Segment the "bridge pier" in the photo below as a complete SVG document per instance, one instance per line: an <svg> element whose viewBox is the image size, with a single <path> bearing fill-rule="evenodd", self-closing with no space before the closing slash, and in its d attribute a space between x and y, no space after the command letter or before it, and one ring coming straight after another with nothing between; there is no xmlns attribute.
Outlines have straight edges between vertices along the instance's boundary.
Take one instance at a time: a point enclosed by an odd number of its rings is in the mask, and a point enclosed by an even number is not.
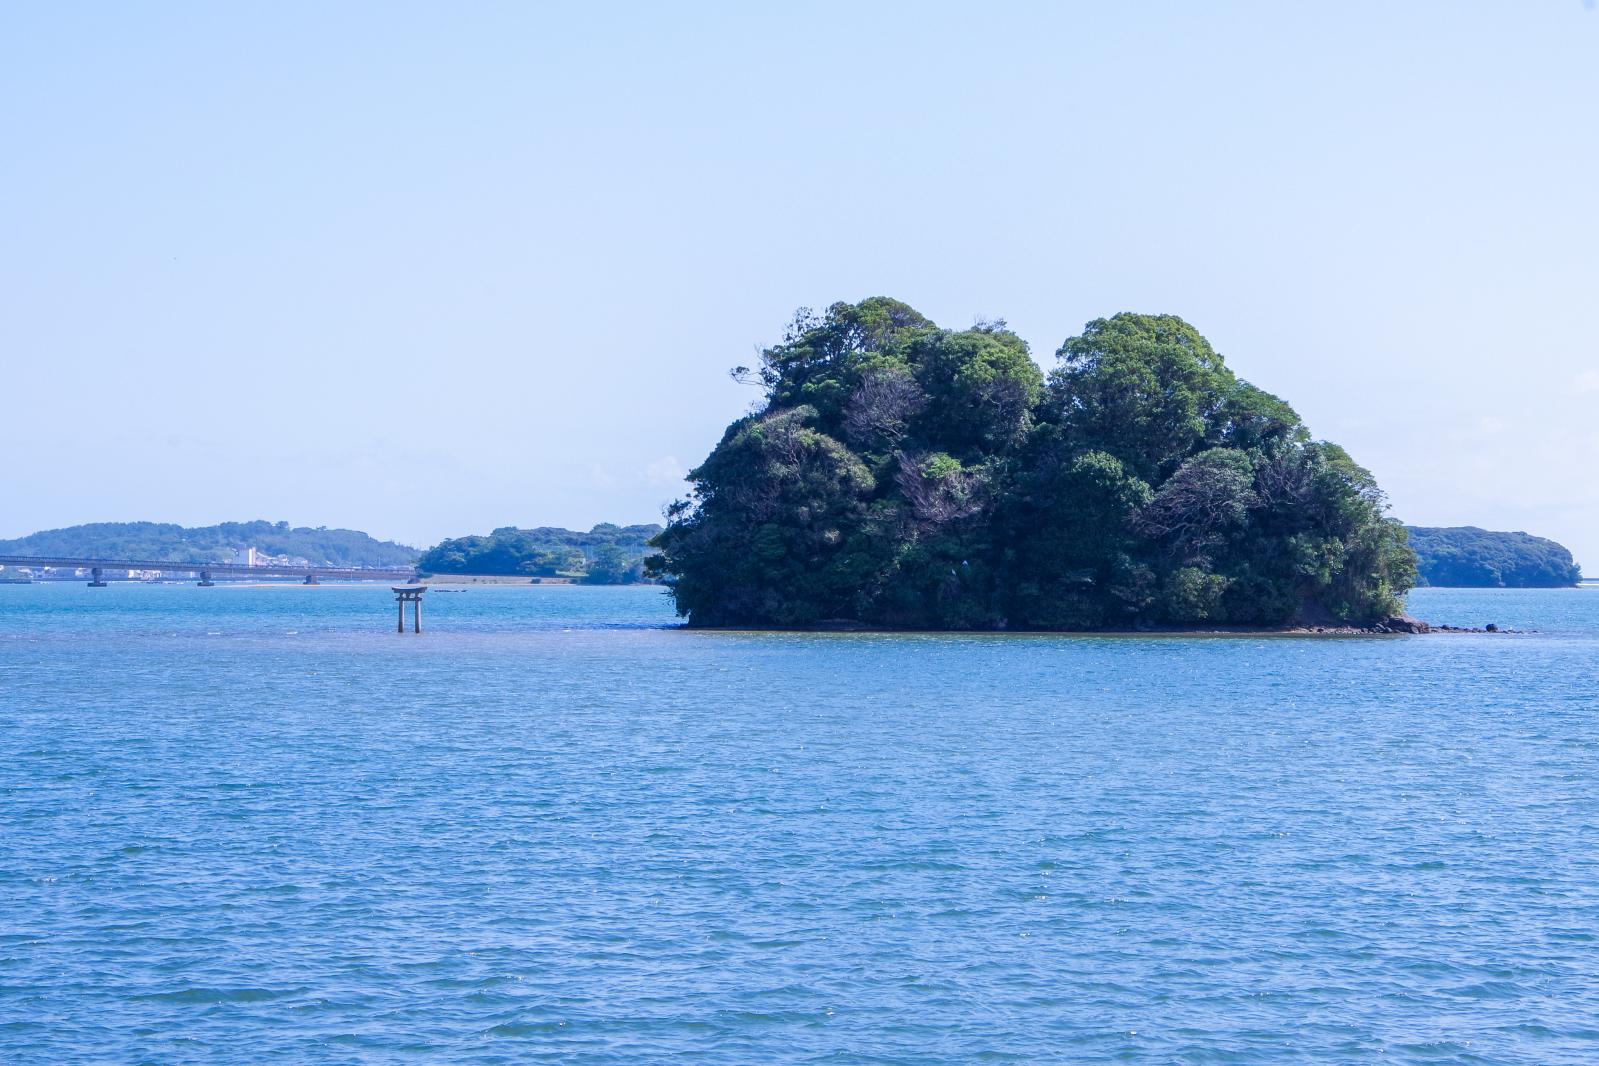
<svg viewBox="0 0 1599 1066"><path fill-rule="evenodd" d="M214 587L214 583L211 579L209 571L200 571L200 579L197 583L198 587Z"/></svg>
<svg viewBox="0 0 1599 1066"><path fill-rule="evenodd" d="M107 587L107 583L103 580L102 567L96 566L91 568L91 580L87 586L99 588Z"/></svg>

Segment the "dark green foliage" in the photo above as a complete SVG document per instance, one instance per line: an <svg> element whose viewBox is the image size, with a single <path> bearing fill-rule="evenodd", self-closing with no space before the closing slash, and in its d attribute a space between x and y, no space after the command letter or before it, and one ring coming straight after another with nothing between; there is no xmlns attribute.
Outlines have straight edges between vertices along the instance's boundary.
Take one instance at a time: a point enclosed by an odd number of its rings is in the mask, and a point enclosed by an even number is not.
<svg viewBox="0 0 1599 1066"><path fill-rule="evenodd" d="M704 487L700 504L723 517L719 522L680 527L674 539L681 566L676 587L678 595L703 602L703 625L735 625L757 618L769 624L802 624L828 616L833 605L847 602L869 564L867 500L876 486L872 473L845 445L807 425L818 417L816 409L807 405L734 422L715 451L689 478Z"/></svg>
<svg viewBox="0 0 1599 1066"><path fill-rule="evenodd" d="M1050 376L1053 415L1075 444L1085 449L1098 448L1116 456L1136 475L1148 481L1161 478L1228 424L1221 414L1237 382L1208 343L1194 328L1175 316L1123 314L1089 323L1081 336L1068 339L1057 352L1061 364Z"/></svg>
<svg viewBox="0 0 1599 1066"><path fill-rule="evenodd" d="M0 541L0 554L118 559L182 563L227 562L234 549L254 547L265 555L307 560L311 565L339 567L401 567L414 563L419 550L392 542L376 540L364 533L345 529L290 527L287 522L252 521L191 528L165 523L97 523L39 532L16 540Z"/></svg>
<svg viewBox="0 0 1599 1066"><path fill-rule="evenodd" d="M554 527L526 529L503 527L486 536L471 536L446 540L423 553L417 564L424 573L549 577L562 575L582 578L591 584L627 584L647 580L642 569L648 541L663 528L654 524L622 526L602 522L587 533Z"/></svg>
<svg viewBox="0 0 1599 1066"><path fill-rule="evenodd" d="M1287 403L1236 378L1200 333L1177 317L1124 314L1094 322L1059 349L1060 366L1045 381L1020 338L998 323L944 331L899 301L880 298L801 315L753 374L768 390L763 409L731 425L720 444L690 477L692 495L673 506L648 567L669 581L679 610L695 625L806 626L844 620L887 627L1076 629L1202 623L1277 625L1301 615L1369 623L1396 611L1415 578L1414 559L1371 476L1334 445L1314 441Z"/></svg>
<svg viewBox="0 0 1599 1066"><path fill-rule="evenodd" d="M1496 532L1470 527L1408 527L1410 542L1417 553L1421 584L1460 587L1568 587L1576 584L1582 576L1568 549L1556 542L1522 532Z"/></svg>

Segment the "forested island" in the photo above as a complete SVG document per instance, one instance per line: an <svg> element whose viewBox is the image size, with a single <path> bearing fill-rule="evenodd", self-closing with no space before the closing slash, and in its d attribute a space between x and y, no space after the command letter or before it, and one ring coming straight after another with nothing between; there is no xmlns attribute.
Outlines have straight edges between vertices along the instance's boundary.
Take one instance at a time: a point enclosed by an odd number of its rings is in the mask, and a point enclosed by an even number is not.
<svg viewBox="0 0 1599 1066"><path fill-rule="evenodd" d="M1202 335L1177 316L1125 314L1095 321L1061 346L1048 376L1032 361L1026 343L998 320L963 330L942 329L903 302L876 298L798 314L780 343L762 353L760 366L733 372L765 390L759 410L732 423L708 458L689 475L691 494L673 504L648 568L667 580L679 612L695 626L1092 630L1221 624L1266 627L1325 622L1370 625L1397 614L1416 577L1416 559L1373 477L1336 444L1314 440L1288 403L1237 378Z"/></svg>
<svg viewBox="0 0 1599 1066"><path fill-rule="evenodd" d="M1522 532L1497 532L1474 527L1411 527L1407 527L1411 544L1418 556L1419 584L1435 586L1533 588L1575 586L1581 579L1581 572L1568 549L1557 542Z"/></svg>
<svg viewBox="0 0 1599 1066"><path fill-rule="evenodd" d="M344 567L393 567L411 565L419 554L418 549L390 541L381 541L355 530L320 527L291 527L287 522L255 521L196 527L150 522L102 522L42 531L16 539L0 541L0 554L141 560L178 563L227 562L236 549L255 547L263 556L299 561L315 566Z"/></svg>
<svg viewBox="0 0 1599 1066"><path fill-rule="evenodd" d="M659 523L623 526L601 522L586 533L555 527L520 528L503 526L487 535L447 539L424 553L418 561L419 569L428 574L461 574L575 578L591 584L630 584L654 579L644 574L644 561L649 541L663 530Z"/></svg>

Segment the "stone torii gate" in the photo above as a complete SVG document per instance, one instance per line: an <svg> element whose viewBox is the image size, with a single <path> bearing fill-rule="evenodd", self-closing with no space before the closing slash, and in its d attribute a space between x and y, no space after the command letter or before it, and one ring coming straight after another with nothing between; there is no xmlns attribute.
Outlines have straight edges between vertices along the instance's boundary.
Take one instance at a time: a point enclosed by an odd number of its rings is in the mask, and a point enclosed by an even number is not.
<svg viewBox="0 0 1599 1066"><path fill-rule="evenodd" d="M412 585L408 586L390 586L396 596L398 611L397 632L403 634L405 630L405 605L409 603L413 604L413 632L419 634L421 630L421 597L428 587L424 585Z"/></svg>

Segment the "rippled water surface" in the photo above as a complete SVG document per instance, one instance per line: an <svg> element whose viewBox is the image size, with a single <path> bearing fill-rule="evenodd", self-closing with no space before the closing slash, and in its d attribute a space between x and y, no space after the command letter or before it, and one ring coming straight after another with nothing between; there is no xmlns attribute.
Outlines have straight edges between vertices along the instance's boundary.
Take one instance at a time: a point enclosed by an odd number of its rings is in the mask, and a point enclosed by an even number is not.
<svg viewBox="0 0 1599 1066"><path fill-rule="evenodd" d="M1596 1063L1599 1043L1599 590L1418 592L1412 610L1435 621L1537 628L1537 634L1364 639L714 634L679 631L659 589L493 588L429 592L424 635L398 636L386 587L0 586L0 1060L8 1063L281 1061L830 1063L1187 1062Z"/></svg>

